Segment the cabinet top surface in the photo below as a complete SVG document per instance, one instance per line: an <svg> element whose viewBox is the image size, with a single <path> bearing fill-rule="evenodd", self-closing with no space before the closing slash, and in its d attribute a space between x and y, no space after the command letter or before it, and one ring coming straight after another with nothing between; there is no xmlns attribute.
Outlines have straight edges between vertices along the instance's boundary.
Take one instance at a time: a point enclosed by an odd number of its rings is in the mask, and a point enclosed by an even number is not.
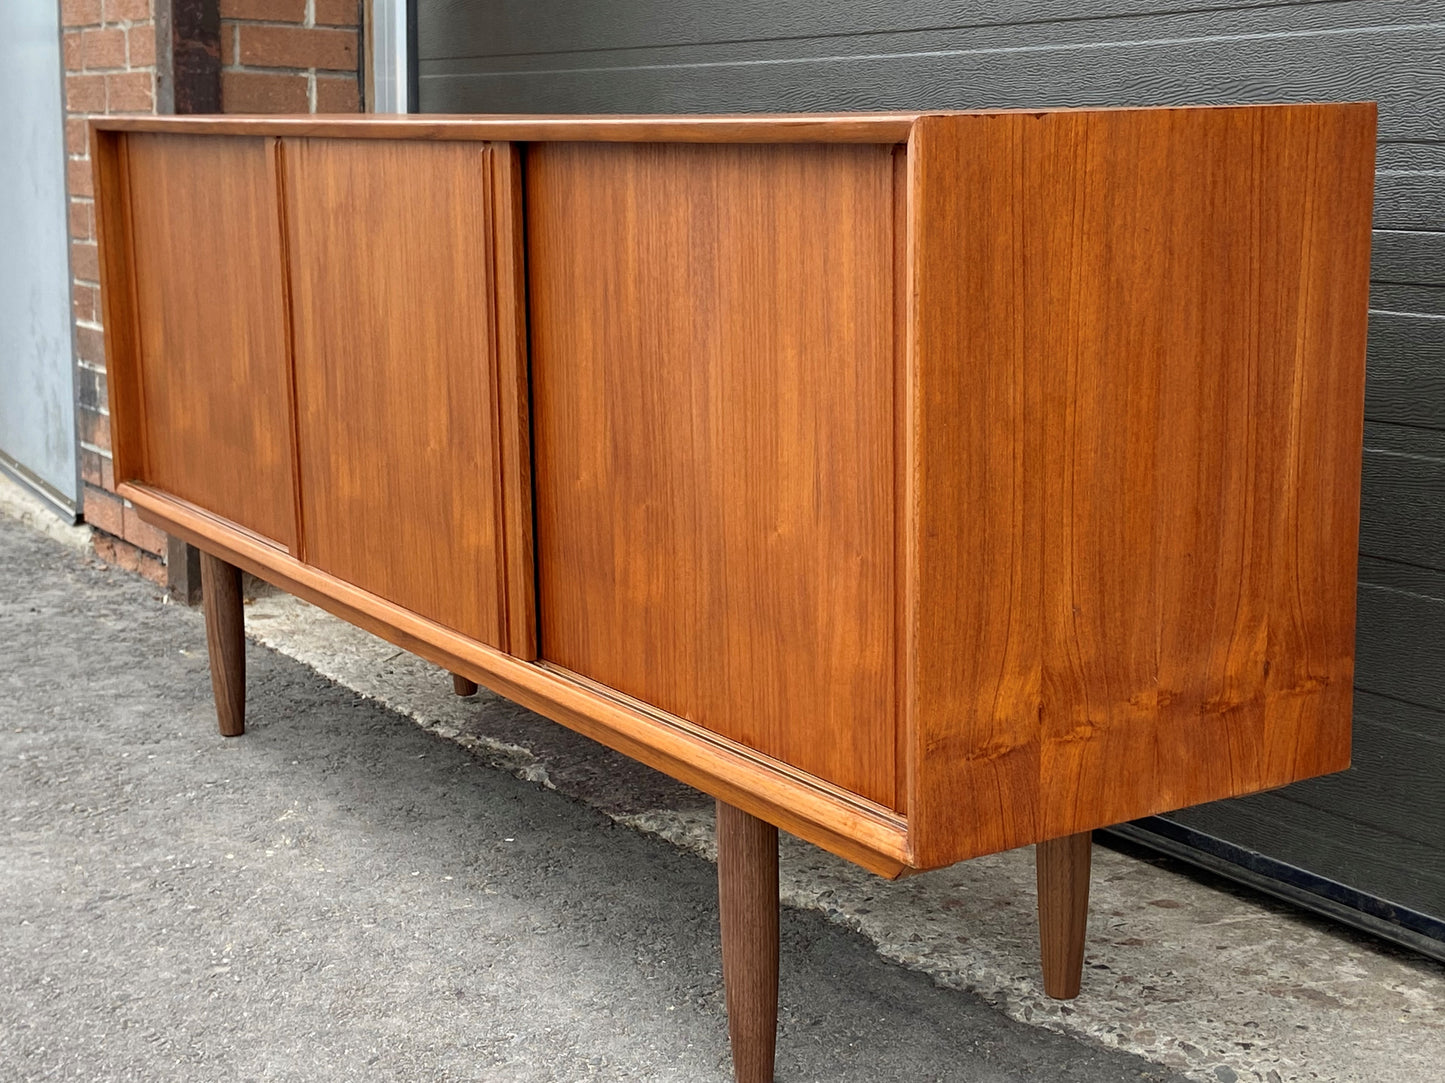
<svg viewBox="0 0 1445 1083"><path fill-rule="evenodd" d="M132 116L93 118L92 127L101 131L345 138L525 141L810 142L894 143L907 141L916 120L937 116L977 117L1078 112L1202 109L1263 109L1302 108L1298 105L1242 105L1234 106L1175 106L1103 108L851 113L696 115L538 115L516 114L466 115L336 115Z"/></svg>

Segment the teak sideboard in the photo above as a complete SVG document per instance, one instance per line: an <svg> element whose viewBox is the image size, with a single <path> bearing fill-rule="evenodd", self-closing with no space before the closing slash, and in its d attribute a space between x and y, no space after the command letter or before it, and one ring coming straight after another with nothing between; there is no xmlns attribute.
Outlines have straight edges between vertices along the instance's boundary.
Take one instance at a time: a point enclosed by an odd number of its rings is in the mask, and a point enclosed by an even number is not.
<svg viewBox="0 0 1445 1083"><path fill-rule="evenodd" d="M1375 107L1353 104L836 116L103 119L92 126L115 477L142 517L202 548L209 651L222 733L243 731L242 568L450 669L463 692L475 681L717 797L724 971L738 1078L771 1078L777 978L777 827L890 877L1037 842L1046 989L1059 997L1078 992L1092 828L1343 769L1348 764Z"/></svg>

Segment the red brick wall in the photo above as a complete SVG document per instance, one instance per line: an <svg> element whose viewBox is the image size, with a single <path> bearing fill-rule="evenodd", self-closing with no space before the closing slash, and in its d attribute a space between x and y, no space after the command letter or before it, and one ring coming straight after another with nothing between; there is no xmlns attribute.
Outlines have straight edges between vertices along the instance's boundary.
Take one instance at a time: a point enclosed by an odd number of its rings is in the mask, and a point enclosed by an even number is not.
<svg viewBox="0 0 1445 1083"><path fill-rule="evenodd" d="M82 503L99 555L161 581L166 540L164 534L139 520L134 511L114 494L94 223L93 191L85 121L88 115L153 112L155 99L155 33L151 0L61 0L62 43L65 74L66 137L73 309L76 322L79 452L83 484Z"/></svg>
<svg viewBox="0 0 1445 1083"><path fill-rule="evenodd" d="M285 112L340 113L357 112L360 107L359 73L361 0L220 0L223 110L228 113L262 113Z"/></svg>
<svg viewBox="0 0 1445 1083"><path fill-rule="evenodd" d="M83 481L82 504L98 555L164 583L166 535L139 520L132 508L114 493L94 219L93 191L86 126L88 116L156 111L156 37L153 5L169 0L60 0L66 113L67 178L77 362L79 451ZM221 19L221 99L224 112L354 112L359 109L361 0L217 0Z"/></svg>

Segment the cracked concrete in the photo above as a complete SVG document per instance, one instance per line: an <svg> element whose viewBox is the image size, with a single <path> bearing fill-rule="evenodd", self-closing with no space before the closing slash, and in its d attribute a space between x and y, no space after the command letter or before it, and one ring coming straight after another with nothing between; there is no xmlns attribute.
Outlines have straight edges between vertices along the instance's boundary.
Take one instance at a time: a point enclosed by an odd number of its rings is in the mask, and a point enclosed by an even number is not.
<svg viewBox="0 0 1445 1083"><path fill-rule="evenodd" d="M784 901L865 935L884 958L927 974L940 985L976 994L1014 1019L1141 1056L1208 1083L1233 1080L1438 1083L1445 1060L1445 967L1227 884L1187 873L1167 859L1142 859L1096 845L1083 994L1071 1003L1044 997L1037 962L1032 849L1014 850L890 884L796 839L784 838L781 875ZM484 691L470 700L453 696L447 676L435 667L307 604L252 581L246 626L253 637L527 780L579 797L620 823L712 857L711 800Z"/></svg>
<svg viewBox="0 0 1445 1083"><path fill-rule="evenodd" d="M199 614L166 604L148 583L80 560L0 517L0 673L1 809L6 809L0 917L8 927L0 988L0 1034L0 1077L31 1078L157 1078L124 1066L170 1064L165 1078L205 1078L219 1064L240 1078L716 1079L725 1064L710 885L711 802L703 796L490 694L459 700L442 671L296 600L252 585L247 633L276 652L250 649L252 734L232 743L214 737ZM1173 865L1097 847L1087 967L1082 997L1065 1005L1043 997L1037 973L1031 852L1018 850L889 884L796 840L785 840L782 873L787 915L780 1079L1162 1079L1435 1083L1445 1060L1445 968ZM96 1015L122 1022L115 1054L96 1062L86 1034ZM636 982L661 968L673 983L661 1001ZM139 928L105 932L102 924L139 906ZM529 825L524 859L512 857L518 816ZM441 987L455 978L472 998L465 1010ZM505 895L511 910L486 916L491 891ZM319 1059L295 1052L309 1026ZM308 1015L294 981L320 997ZM515 1011L506 998L535 984ZM386 720L410 718L410 738ZM878 975L909 975L897 989Z"/></svg>

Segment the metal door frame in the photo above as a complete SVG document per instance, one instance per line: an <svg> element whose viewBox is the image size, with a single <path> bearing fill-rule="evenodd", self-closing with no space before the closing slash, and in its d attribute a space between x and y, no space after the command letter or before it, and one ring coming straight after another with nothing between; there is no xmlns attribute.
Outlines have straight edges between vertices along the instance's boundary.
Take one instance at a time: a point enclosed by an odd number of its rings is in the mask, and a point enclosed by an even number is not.
<svg viewBox="0 0 1445 1083"><path fill-rule="evenodd" d="M68 225L61 234L66 284L65 305L67 330L65 341L68 351L66 374L70 383L71 429L69 435L74 463L74 499L59 490L0 448L0 472L40 498L70 524L81 522L83 506L83 485L78 425L80 413L79 382L76 377L77 357L76 330L72 299L74 280ZM61 204L61 222L68 223L69 193L64 165L68 157L65 142L65 71L62 36L64 32L58 7L56 7L56 33L54 41L57 76L54 89L54 101L59 109L61 137L59 147L62 162L61 185L58 194Z"/></svg>
<svg viewBox="0 0 1445 1083"><path fill-rule="evenodd" d="M373 99L369 106L376 113L411 113L417 110L416 0L372 0L370 7L370 51Z"/></svg>

